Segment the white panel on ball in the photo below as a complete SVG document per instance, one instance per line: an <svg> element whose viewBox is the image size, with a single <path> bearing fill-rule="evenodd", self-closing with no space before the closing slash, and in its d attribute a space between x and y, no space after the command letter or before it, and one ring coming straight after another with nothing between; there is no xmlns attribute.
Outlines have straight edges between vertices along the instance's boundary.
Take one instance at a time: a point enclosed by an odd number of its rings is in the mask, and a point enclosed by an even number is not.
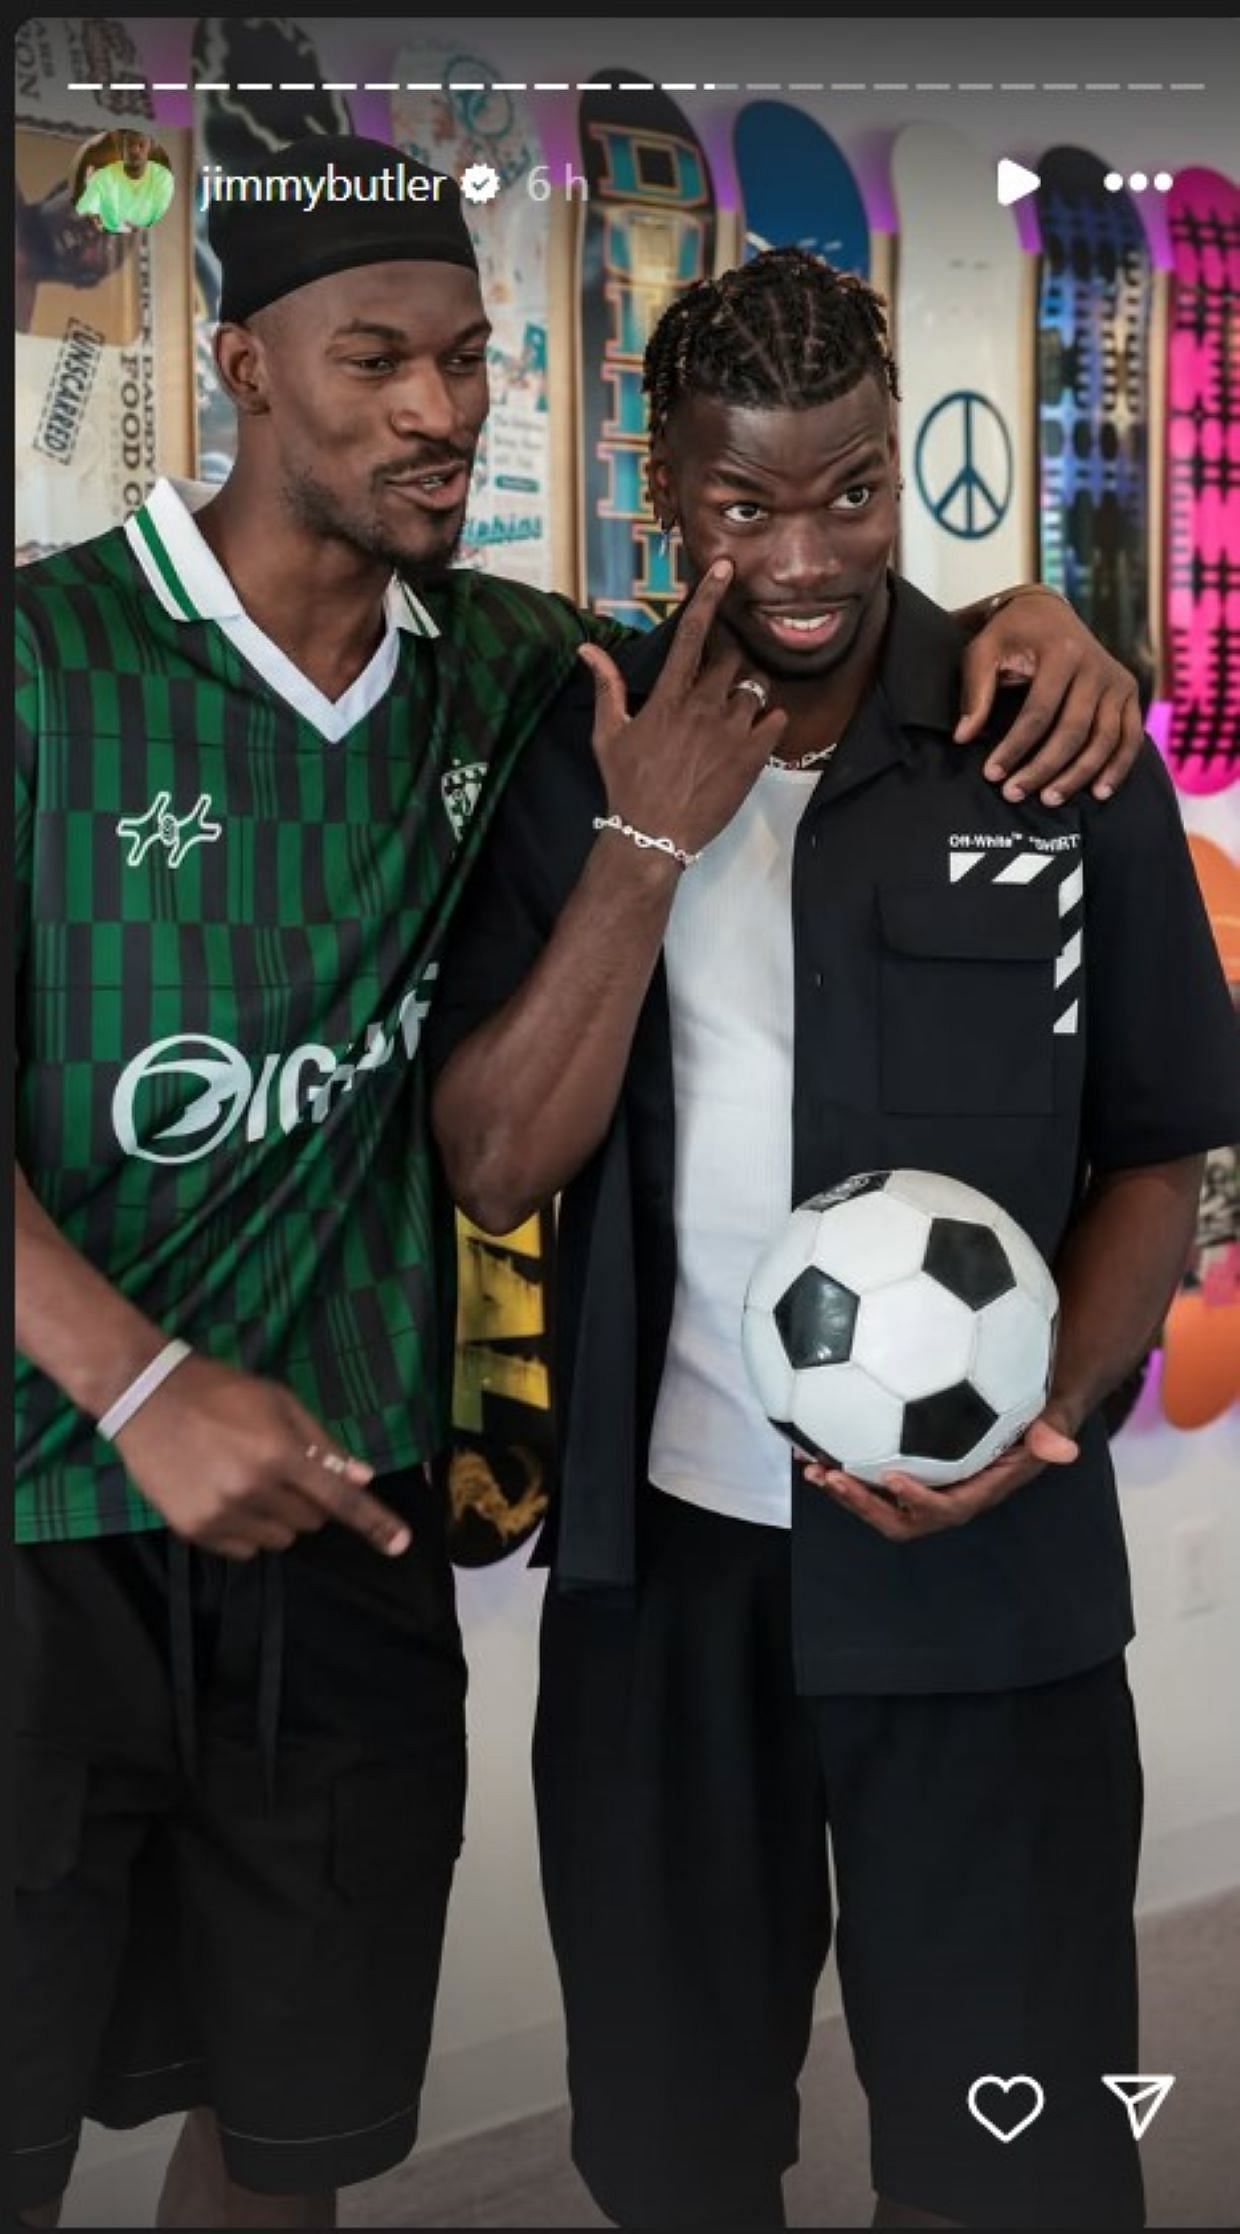
<svg viewBox="0 0 1240 2234"><path fill-rule="evenodd" d="M746 1368L758 1400L769 1418L778 1421L789 1421L794 1375L776 1323L767 1310L746 1308L742 1316L741 1339Z"/></svg>
<svg viewBox="0 0 1240 2234"><path fill-rule="evenodd" d="M980 1462L971 1457L965 1461L942 1461L919 1457L913 1461L897 1456L878 1466L857 1466L853 1470L861 1480L886 1486L886 1476L893 1473L903 1473L927 1488L948 1488L978 1472Z"/></svg>
<svg viewBox="0 0 1240 2234"><path fill-rule="evenodd" d="M802 1205L792 1212L786 1224L780 1228L755 1265L745 1299L746 1309L773 1310L796 1278L809 1262L819 1225L819 1216Z"/></svg>
<svg viewBox="0 0 1240 2234"><path fill-rule="evenodd" d="M894 1199L885 1191L842 1202L821 1219L812 1259L824 1271L859 1295L874 1287L913 1275L921 1269L931 1221L920 1211Z"/></svg>
<svg viewBox="0 0 1240 2234"><path fill-rule="evenodd" d="M971 1220L994 1227L996 1206L988 1196L964 1182L944 1174L903 1168L892 1172L885 1193L895 1200L911 1204L929 1215Z"/></svg>
<svg viewBox="0 0 1240 2234"><path fill-rule="evenodd" d="M1000 1414L1028 1399L1040 1404L1044 1395L1050 1358L1052 1323L1042 1305L1019 1287L994 1300L978 1314L974 1358L970 1377L979 1394Z"/></svg>
<svg viewBox="0 0 1240 2234"><path fill-rule="evenodd" d="M969 1377L977 1313L923 1272L910 1279L862 1297L854 1331L851 1358L893 1394L906 1400L929 1396Z"/></svg>
<svg viewBox="0 0 1240 2234"><path fill-rule="evenodd" d="M854 1364L809 1368L793 1377L792 1418L820 1449L835 1456L843 1467L856 1471L863 1463L895 1463L891 1455L898 1450L903 1406Z"/></svg>

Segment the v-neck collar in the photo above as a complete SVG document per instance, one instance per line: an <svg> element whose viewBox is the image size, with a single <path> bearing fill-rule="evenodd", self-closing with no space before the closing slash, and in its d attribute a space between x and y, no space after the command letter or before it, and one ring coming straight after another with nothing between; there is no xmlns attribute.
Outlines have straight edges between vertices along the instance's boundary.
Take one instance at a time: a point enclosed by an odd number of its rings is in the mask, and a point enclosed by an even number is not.
<svg viewBox="0 0 1240 2234"><path fill-rule="evenodd" d="M244 611L234 586L200 532L192 515L218 492L211 484L160 478L143 505L126 520L124 531L136 561L165 612L178 622L207 621L219 626L265 684L330 742L340 741L381 702L391 686L399 658L401 632L434 639L441 634L433 618L409 585L394 573L385 594L385 633L370 662L338 700L329 699Z"/></svg>

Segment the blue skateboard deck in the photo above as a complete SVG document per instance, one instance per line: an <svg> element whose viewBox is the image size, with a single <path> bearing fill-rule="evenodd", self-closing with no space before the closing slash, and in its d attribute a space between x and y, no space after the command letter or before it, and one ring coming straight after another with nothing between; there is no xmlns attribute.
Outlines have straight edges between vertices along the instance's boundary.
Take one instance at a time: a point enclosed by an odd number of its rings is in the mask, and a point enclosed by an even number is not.
<svg viewBox="0 0 1240 2234"><path fill-rule="evenodd" d="M852 170L835 142L813 118L784 102L757 101L742 109L734 129L734 152L742 199L745 261L769 248L796 246L823 257L835 267L868 279L871 267L871 242L866 208Z"/></svg>

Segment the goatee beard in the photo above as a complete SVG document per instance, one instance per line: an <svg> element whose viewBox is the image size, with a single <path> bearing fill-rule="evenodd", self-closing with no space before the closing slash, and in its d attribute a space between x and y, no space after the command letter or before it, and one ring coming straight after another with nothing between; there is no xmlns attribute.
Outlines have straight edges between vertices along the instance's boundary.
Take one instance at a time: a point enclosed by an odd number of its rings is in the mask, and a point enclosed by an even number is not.
<svg viewBox="0 0 1240 2234"><path fill-rule="evenodd" d="M464 521L447 550L425 561L417 562L401 557L394 562L398 576L415 591L432 590L443 586L448 580L457 560L464 529Z"/></svg>
<svg viewBox="0 0 1240 2234"><path fill-rule="evenodd" d="M289 474L284 485L290 508L299 520L317 534L346 542L355 550L388 565L414 590L440 586L448 577L457 554L464 529L464 513L451 543L425 559L414 557L388 540L376 521L364 523L345 517L333 499L306 473Z"/></svg>

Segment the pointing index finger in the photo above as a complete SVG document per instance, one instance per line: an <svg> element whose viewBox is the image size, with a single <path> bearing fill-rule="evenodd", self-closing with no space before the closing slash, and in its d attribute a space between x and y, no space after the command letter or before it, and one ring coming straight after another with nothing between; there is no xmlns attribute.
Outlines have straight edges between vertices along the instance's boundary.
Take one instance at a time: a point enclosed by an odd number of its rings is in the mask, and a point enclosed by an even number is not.
<svg viewBox="0 0 1240 2234"><path fill-rule="evenodd" d="M364 1537L378 1552L395 1557L406 1551L412 1541L411 1531L401 1517L360 1485L371 1477L371 1470L362 1463L312 1445L308 1448L296 1478L296 1486L332 1517Z"/></svg>
<svg viewBox="0 0 1240 2234"><path fill-rule="evenodd" d="M685 694L697 679L710 633L720 606L732 580L733 570L730 560L716 560L696 587L686 606L676 631L673 646L656 690Z"/></svg>

